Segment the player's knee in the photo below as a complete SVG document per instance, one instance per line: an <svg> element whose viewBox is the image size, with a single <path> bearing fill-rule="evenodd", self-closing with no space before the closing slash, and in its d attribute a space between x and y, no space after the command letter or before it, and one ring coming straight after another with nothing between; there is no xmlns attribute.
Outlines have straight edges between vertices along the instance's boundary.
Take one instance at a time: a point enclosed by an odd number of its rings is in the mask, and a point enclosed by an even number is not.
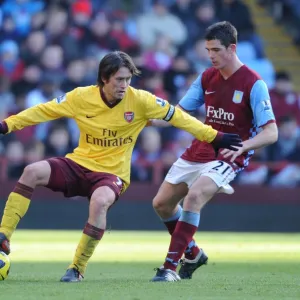
<svg viewBox="0 0 300 300"><path fill-rule="evenodd" d="M39 163L34 163L29 165L25 167L23 173L21 177L21 181L31 186L35 186L41 184L41 183L45 183L47 182L50 175L50 168L51 167L46 164L45 166L49 168L45 169L41 162L37 162ZM49 169L49 173L48 170Z"/></svg>
<svg viewBox="0 0 300 300"><path fill-rule="evenodd" d="M96 196L98 197L94 197L91 199L93 206L93 208L99 213L108 211L109 208L112 204L112 202L107 199L108 198L101 195Z"/></svg>
<svg viewBox="0 0 300 300"><path fill-rule="evenodd" d="M25 167L22 175L22 179L25 179L27 183L36 184L37 182L39 177L38 173L39 173L38 167L34 164L31 164Z"/></svg>
<svg viewBox="0 0 300 300"><path fill-rule="evenodd" d="M167 201L165 201L161 198L157 197L156 196L153 200L152 204L155 211L160 215L163 213L167 213L170 210L172 210L166 202Z"/></svg>
<svg viewBox="0 0 300 300"><path fill-rule="evenodd" d="M193 190L195 191L190 191L186 197L186 201L197 202L201 199L203 194L201 190Z"/></svg>

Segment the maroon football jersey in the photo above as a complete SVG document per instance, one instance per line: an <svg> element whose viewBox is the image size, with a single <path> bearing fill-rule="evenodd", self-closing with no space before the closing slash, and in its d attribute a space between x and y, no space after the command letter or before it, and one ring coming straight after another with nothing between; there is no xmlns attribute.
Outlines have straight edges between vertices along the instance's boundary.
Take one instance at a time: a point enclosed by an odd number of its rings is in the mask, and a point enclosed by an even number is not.
<svg viewBox="0 0 300 300"><path fill-rule="evenodd" d="M199 98L203 98L206 110L206 117L205 124L211 125L215 129L222 132L239 134L242 140L247 140L257 134L258 128L266 124L275 120L272 110L268 91L267 87L258 74L244 65L233 74L226 80L223 77L219 71L214 68L207 69L203 74L198 77L198 83L194 82L190 89L198 89L197 94ZM215 152L211 144L205 142L201 142L195 139L190 146L181 157L186 160L194 162L199 162L203 163L215 160L221 160L229 162L230 158L224 159L220 153L216 158ZM243 168L248 165L250 158L254 151L249 151L248 153L244 153L235 160L235 169ZM189 108L189 102L195 101L195 99L191 100L186 96L178 104L187 110L192 110L191 105Z"/></svg>

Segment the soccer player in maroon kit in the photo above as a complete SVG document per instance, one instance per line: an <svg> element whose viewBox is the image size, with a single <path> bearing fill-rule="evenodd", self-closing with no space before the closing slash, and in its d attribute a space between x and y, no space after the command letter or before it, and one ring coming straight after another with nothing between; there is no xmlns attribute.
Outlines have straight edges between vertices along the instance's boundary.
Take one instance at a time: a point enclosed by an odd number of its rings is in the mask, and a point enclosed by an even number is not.
<svg viewBox="0 0 300 300"><path fill-rule="evenodd" d="M192 144L178 160L173 164L153 201L153 206L172 236L167 255L163 265L155 271L158 271L151 281L175 281L192 278L193 272L202 265L207 263L208 258L204 252L197 246L193 237L199 225L201 208L218 192L225 192L233 178L248 165L254 150L274 143L277 139L278 133L267 87L265 83L258 74L251 70L240 61L236 54L237 40L237 30L230 22L225 21L214 24L207 28L205 37L206 41L206 48L213 66L199 75L179 104L182 109L189 112L194 111L204 103L206 107L206 118L205 123L210 125L215 129L225 132L239 134L243 141L242 146L235 152L221 148L217 153L210 144L194 140ZM176 271L179 261L185 255L178 275ZM178 204L184 197L183 208Z"/></svg>

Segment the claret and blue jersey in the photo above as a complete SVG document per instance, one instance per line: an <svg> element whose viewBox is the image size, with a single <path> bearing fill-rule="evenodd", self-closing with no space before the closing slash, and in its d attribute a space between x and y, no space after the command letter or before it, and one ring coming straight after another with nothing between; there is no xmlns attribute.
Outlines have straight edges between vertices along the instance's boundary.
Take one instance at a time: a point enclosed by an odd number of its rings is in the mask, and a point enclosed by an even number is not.
<svg viewBox="0 0 300 300"><path fill-rule="evenodd" d="M179 103L180 107L189 112L195 111L204 104L206 109L206 118L205 123L212 126L215 129L227 133L238 133L244 141L255 136L263 126L271 122L275 122L275 118L273 112L270 100L268 89L265 83L259 76L259 75L243 64L235 73L225 80L219 71L214 68L209 68L198 76ZM194 140L192 144L182 156L183 159L196 162L208 162L216 159L214 150L210 144ZM235 162L237 168L243 168L247 166L250 158L255 151L251 150L237 158ZM220 153L217 159L222 159Z"/></svg>

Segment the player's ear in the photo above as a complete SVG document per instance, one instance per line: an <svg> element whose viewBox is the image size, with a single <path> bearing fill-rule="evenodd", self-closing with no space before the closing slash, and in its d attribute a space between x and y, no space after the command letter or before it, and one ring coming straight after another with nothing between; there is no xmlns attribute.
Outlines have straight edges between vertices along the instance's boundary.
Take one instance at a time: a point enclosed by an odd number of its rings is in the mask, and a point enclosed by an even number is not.
<svg viewBox="0 0 300 300"><path fill-rule="evenodd" d="M102 77L101 78L102 82L105 84L107 84L108 80Z"/></svg>
<svg viewBox="0 0 300 300"><path fill-rule="evenodd" d="M231 51L231 52L236 53L237 47L237 45L235 44L230 44L229 47Z"/></svg>

